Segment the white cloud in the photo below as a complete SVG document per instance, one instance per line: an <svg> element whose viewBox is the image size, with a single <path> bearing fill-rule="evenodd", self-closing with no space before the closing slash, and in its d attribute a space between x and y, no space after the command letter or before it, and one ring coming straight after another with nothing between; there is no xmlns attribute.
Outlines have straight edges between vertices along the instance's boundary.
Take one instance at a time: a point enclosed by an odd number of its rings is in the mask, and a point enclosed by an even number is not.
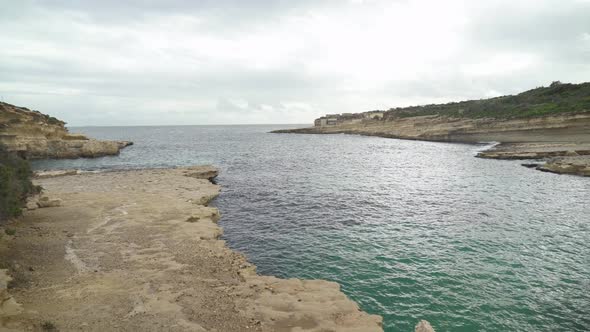
<svg viewBox="0 0 590 332"><path fill-rule="evenodd" d="M6 101L51 113L73 124L172 124L308 122L321 113L350 112L420 103L439 102L517 92L556 80L579 81L589 77L588 48L578 44L590 40L589 4L574 0L560 2L556 10L553 0L490 0L485 2L408 0L400 1L370 0L341 0L288 2L219 0L215 2L131 2L127 3L53 0L49 2L14 2L0 21L0 73L0 93Z"/></svg>
<svg viewBox="0 0 590 332"><path fill-rule="evenodd" d="M474 77L482 76L509 75L514 75L516 72L526 70L531 68L538 64L538 60L535 55L523 53L503 53L489 56L482 62L462 65L462 71L464 75Z"/></svg>

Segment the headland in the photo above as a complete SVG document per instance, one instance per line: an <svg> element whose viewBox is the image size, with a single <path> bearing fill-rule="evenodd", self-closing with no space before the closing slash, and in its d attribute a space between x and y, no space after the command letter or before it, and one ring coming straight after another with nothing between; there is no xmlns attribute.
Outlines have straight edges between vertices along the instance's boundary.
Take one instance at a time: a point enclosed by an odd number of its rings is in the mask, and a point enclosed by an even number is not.
<svg viewBox="0 0 590 332"><path fill-rule="evenodd" d="M22 107L0 102L0 142L8 151L16 153L27 159L68 158L91 158L109 155L117 155L124 148L134 143L127 141L108 141L92 139L80 134L73 134L68 131L64 122L48 115Z"/></svg>
<svg viewBox="0 0 590 332"><path fill-rule="evenodd" d="M501 159L533 159L548 163L539 166L540 170L578 175L590 174L590 83L574 84L566 84L555 82L549 86L533 89L517 95L505 96L482 100L474 100L453 103L378 110L359 113L328 114L315 120L313 127L273 131L276 133L319 134L354 134L389 138L462 143L497 142L502 143L488 151L480 153L478 157Z"/></svg>

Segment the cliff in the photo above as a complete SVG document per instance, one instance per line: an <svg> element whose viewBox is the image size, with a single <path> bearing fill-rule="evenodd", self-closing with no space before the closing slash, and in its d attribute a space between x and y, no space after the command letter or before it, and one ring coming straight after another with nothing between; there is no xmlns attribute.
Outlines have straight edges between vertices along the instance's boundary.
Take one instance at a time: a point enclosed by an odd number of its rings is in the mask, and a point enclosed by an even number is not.
<svg viewBox="0 0 590 332"><path fill-rule="evenodd" d="M405 139L453 142L478 142L487 141L510 142L537 142L568 141L573 142L582 141L586 142L590 141L590 111L582 113L553 115L530 118L513 119L475 118L457 118L435 115L393 118L389 118L382 120L370 120L359 123L349 123L345 122L332 126L319 126L307 128L273 131L278 133L333 134L342 133Z"/></svg>
<svg viewBox="0 0 590 332"><path fill-rule="evenodd" d="M315 120L315 127L289 130L280 130L276 133L311 133L324 134L343 133L367 135L395 138L440 141L463 142L496 141L501 142L590 142L590 83L574 84L563 84L555 81L548 87L537 88L515 95L492 98L483 100L473 100L444 104L417 106L359 113L330 114Z"/></svg>
<svg viewBox="0 0 590 332"><path fill-rule="evenodd" d="M4 145L8 151L16 152L23 157L30 159L53 158L75 158L86 157L90 158L108 155L117 155L123 148L133 143L125 141L102 141L91 139L79 134L71 134L65 126L65 122L39 112L5 103L0 102L0 144Z"/></svg>
<svg viewBox="0 0 590 332"><path fill-rule="evenodd" d="M547 161L545 164L534 163L523 164L525 166L548 172L563 174L590 176L590 83L574 84L564 84L554 81L549 87L541 87L515 95L445 104L418 106L402 108L393 108L383 112L379 110L359 113L328 114L315 120L314 127L272 131L276 133L322 134L337 134L341 133L404 139L469 143L486 142L499 142L502 143L477 155L482 158L501 159L530 159Z"/></svg>

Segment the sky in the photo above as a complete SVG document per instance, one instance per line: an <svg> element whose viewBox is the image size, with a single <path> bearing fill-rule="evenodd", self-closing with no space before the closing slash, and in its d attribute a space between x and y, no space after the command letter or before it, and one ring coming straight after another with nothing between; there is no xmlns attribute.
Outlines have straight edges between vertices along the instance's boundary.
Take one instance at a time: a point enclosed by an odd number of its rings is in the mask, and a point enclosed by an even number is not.
<svg viewBox="0 0 590 332"><path fill-rule="evenodd" d="M325 113L359 112L395 107L483 98L516 93L540 86L546 86L556 80L575 83L590 81L590 0L387 0L200 0L132 0L128 1L42 0L0 0L0 100L53 115L73 126L131 125L279 124L294 123L307 124Z"/></svg>

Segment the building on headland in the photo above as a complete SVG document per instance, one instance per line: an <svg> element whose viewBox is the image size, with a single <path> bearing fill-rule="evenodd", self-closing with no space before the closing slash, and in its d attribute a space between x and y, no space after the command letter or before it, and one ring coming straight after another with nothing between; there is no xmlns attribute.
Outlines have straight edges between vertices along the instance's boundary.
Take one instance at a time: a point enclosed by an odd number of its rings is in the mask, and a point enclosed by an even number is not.
<svg viewBox="0 0 590 332"><path fill-rule="evenodd" d="M384 113L384 111L376 110L375 111L371 111L365 112L363 114L365 118L370 119L378 120L383 119Z"/></svg>
<svg viewBox="0 0 590 332"><path fill-rule="evenodd" d="M369 122L374 121L383 120L385 112L378 110L359 113L353 113L331 114L327 114L317 119L315 119L314 124L315 127L320 127L341 125L354 124L358 124L364 122Z"/></svg>
<svg viewBox="0 0 590 332"><path fill-rule="evenodd" d="M314 126L319 127L327 126L327 118L325 117L321 117L319 118L314 120Z"/></svg>
<svg viewBox="0 0 590 332"><path fill-rule="evenodd" d="M334 126L338 124L338 118L336 117L330 117L328 118L327 119L327 126Z"/></svg>

